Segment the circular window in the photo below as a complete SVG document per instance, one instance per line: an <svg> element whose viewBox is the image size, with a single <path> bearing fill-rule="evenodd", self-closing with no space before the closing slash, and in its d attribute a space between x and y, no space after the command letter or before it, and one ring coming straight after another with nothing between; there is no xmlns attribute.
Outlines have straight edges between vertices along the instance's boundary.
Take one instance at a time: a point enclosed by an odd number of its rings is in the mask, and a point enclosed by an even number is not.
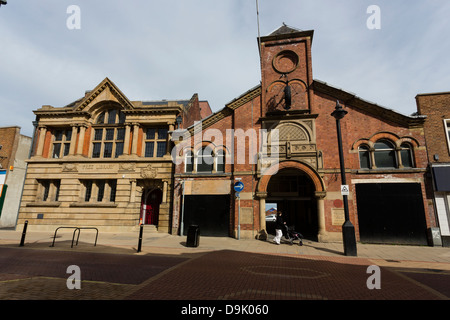
<svg viewBox="0 0 450 320"><path fill-rule="evenodd" d="M286 51L282 51L275 56L273 60L273 66L276 71L284 74L289 73L293 71L297 68L299 60L299 59L298 55L294 52L289 50L284 50Z"/></svg>

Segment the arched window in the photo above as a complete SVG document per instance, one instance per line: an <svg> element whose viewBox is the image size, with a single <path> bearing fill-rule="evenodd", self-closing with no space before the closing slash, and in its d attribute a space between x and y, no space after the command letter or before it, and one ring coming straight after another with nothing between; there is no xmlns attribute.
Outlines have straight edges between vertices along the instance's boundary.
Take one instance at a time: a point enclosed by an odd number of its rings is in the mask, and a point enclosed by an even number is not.
<svg viewBox="0 0 450 320"><path fill-rule="evenodd" d="M125 131L124 125L125 117L121 111L117 109L109 109L104 111L98 116L93 129L94 129L92 151L92 158L116 158L123 154Z"/></svg>
<svg viewBox="0 0 450 320"><path fill-rule="evenodd" d="M194 158L193 154L191 150L186 150L185 161L185 172L187 173L191 173L193 172L194 164Z"/></svg>
<svg viewBox="0 0 450 320"><path fill-rule="evenodd" d="M365 169L369 169L373 166L371 166L371 161L370 150L368 146L367 145L363 145L359 147L359 152L360 168Z"/></svg>
<svg viewBox="0 0 450 320"><path fill-rule="evenodd" d="M121 110L115 109L104 110L97 118L96 124L123 124L125 121L125 116Z"/></svg>
<svg viewBox="0 0 450 320"><path fill-rule="evenodd" d="M225 172L225 153L223 149L219 149L216 153L216 172L220 172L221 173Z"/></svg>
<svg viewBox="0 0 450 320"><path fill-rule="evenodd" d="M413 165L412 146L408 143L403 143L402 145L401 143L400 154L403 167L407 168L411 168L415 165Z"/></svg>
<svg viewBox="0 0 450 320"><path fill-rule="evenodd" d="M374 145L375 150L374 152L375 160L375 164L377 168L396 168L397 164L394 145L388 140L378 140Z"/></svg>
<svg viewBox="0 0 450 320"><path fill-rule="evenodd" d="M212 172L214 167L214 157L213 150L209 147L204 147L198 151L197 154L197 171L198 173L205 172Z"/></svg>

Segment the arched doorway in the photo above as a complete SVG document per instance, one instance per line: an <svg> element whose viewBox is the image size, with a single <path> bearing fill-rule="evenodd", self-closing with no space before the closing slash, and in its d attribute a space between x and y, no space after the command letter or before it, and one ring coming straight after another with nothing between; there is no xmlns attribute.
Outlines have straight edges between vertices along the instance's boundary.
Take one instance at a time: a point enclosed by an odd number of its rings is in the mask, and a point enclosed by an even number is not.
<svg viewBox="0 0 450 320"><path fill-rule="evenodd" d="M155 189L145 189L142 195L141 204L140 216L140 220L142 224L156 225L157 227L158 223L160 205L162 201L162 191L157 188Z"/></svg>
<svg viewBox="0 0 450 320"><path fill-rule="evenodd" d="M297 231L303 234L305 238L317 241L318 227L317 201L315 195L316 188L313 182L306 173L300 170L292 168L286 168L281 170L276 174L270 178L267 187L267 193L266 204L276 204L276 211L283 211L283 217L288 226L292 226ZM274 234L274 222L266 220L267 233Z"/></svg>
<svg viewBox="0 0 450 320"><path fill-rule="evenodd" d="M326 192L323 180L314 168L303 162L292 160L287 160L274 164L265 171L258 183L257 190L257 195L259 198L260 220L259 239L267 239L267 224L265 206L271 201L275 201L276 204L280 203L280 209L288 210L285 215L291 215L291 212L301 212L292 218L293 222L299 224L295 226L299 232L303 230L304 236L311 234L311 239L322 241L327 241L327 233L325 225L324 199L326 196ZM268 193L269 182L273 181L276 182L278 178L273 179L279 174L280 180L283 180L282 176L294 176L293 180L297 179L297 195L291 194L277 195ZM305 202L303 204L295 203L296 200ZM276 189L275 182L271 189Z"/></svg>

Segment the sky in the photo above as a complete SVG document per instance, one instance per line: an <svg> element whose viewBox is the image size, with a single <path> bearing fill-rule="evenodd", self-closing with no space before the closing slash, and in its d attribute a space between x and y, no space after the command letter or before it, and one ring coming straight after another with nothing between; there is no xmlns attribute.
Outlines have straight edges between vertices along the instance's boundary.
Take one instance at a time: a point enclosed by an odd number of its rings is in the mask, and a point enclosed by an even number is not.
<svg viewBox="0 0 450 320"><path fill-rule="evenodd" d="M0 127L20 125L22 134L32 136L34 111L44 105L62 107L81 97L108 76L130 100L190 99L194 93L198 93L200 100L208 100L214 112L220 110L229 102L260 83L260 68L257 42L258 25L256 0L50 0L31 1L7 0L8 4L0 7ZM260 36L268 35L283 24L302 30L315 30L312 48L313 77L384 107L409 115L416 111L415 96L420 93L450 91L450 18L450 0L387 1L383 0L258 0ZM379 11L367 11L371 5L376 5ZM79 11L67 10L76 5Z"/></svg>

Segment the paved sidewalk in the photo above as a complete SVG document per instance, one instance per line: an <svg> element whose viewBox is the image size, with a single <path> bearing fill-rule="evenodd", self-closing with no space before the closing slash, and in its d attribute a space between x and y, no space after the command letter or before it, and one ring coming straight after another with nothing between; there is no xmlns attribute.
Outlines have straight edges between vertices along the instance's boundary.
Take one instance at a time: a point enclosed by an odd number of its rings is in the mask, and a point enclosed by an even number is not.
<svg viewBox="0 0 450 320"><path fill-rule="evenodd" d="M99 299L118 300L266 300L340 300L344 299L357 300L377 299L386 300L450 300L450 248L435 247L379 245L358 244L358 257L344 257L342 243L319 243L306 240L303 246L285 244L275 245L269 241L249 240L238 240L230 238L200 237L200 245L194 248L186 247L186 237L157 233L144 233L141 252L137 253L138 233L100 233L95 247L95 231L82 230L77 244L71 248L73 233L69 231L59 233L52 248L53 232L27 232L24 247L19 247L22 232L0 230L0 299L91 300ZM79 265L82 271L82 290L68 290L66 268L72 264ZM366 272L371 264L381 268L381 290L369 290L366 283L370 275Z"/></svg>
<svg viewBox="0 0 450 320"><path fill-rule="evenodd" d="M73 248L71 248L73 232L62 229L57 234L53 248L51 248L54 232L27 232L25 239L25 248L54 249L65 250L128 254L167 253L174 254L207 252L221 250L232 250L261 253L333 257L343 257L343 243L321 243L305 240L303 246L284 243L280 245L273 244L270 240L273 236L269 236L269 241L263 241L252 239L243 239L239 240L227 237L210 237L200 236L199 247L186 247L186 237L154 232L144 232L142 242L141 253L137 253L139 232L131 233L115 233L99 232L96 246L94 246L96 232L92 230L82 230L79 237L79 242L76 246L76 235ZM357 243L358 258L365 258L385 260L389 263L414 262L450 263L450 248L440 247L362 244ZM0 230L0 245L7 246L19 246L21 239L22 231Z"/></svg>

